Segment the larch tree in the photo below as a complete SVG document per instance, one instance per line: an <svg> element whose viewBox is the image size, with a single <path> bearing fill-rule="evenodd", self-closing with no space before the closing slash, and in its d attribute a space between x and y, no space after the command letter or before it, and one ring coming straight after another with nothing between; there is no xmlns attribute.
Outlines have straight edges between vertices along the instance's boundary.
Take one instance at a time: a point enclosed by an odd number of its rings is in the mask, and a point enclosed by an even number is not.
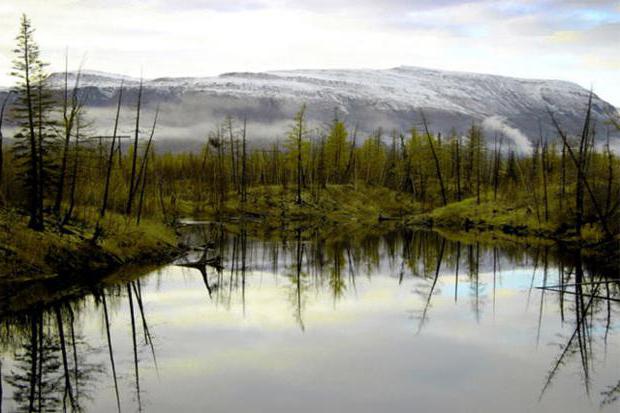
<svg viewBox="0 0 620 413"><path fill-rule="evenodd" d="M47 87L47 75L44 70L46 65L40 59L39 47L34 40L34 29L26 15L22 15L17 41L11 75L17 78L17 83L14 90L17 96L13 108L13 113L18 125L18 132L14 135L15 143L13 147L14 156L18 161L18 167L19 173L25 185L28 200L27 207L30 216L29 227L36 230L44 230L43 209L43 198L46 184L52 169L50 165L54 148L53 142L54 136L52 129L54 123L50 120L53 107L53 102Z"/></svg>
<svg viewBox="0 0 620 413"><path fill-rule="evenodd" d="M330 129L325 145L325 150L326 166L328 169L328 178L331 183L343 183L345 172L348 162L349 153L347 140L348 134L346 127L342 121L336 116Z"/></svg>
<svg viewBox="0 0 620 413"><path fill-rule="evenodd" d="M289 134L288 147L290 159L292 160L295 166L296 186L296 196L295 201L297 205L302 205L303 171L304 153L307 148L305 138L308 133L305 114L306 110L305 103L296 114L294 120L294 124L292 129Z"/></svg>

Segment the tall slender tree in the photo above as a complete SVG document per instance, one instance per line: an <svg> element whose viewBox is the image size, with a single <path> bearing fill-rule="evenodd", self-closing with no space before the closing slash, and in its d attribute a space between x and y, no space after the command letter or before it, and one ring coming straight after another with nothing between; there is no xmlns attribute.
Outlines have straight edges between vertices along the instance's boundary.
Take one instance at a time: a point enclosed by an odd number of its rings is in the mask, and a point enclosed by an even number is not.
<svg viewBox="0 0 620 413"><path fill-rule="evenodd" d="M9 99L11 98L13 91L9 91L5 97L1 106L0 107L0 184L2 184L3 176L3 165L4 159L3 144L3 140L2 127L4 116L5 110L9 103Z"/></svg>
<svg viewBox="0 0 620 413"><path fill-rule="evenodd" d="M18 131L14 137L16 142L13 148L15 158L19 160L19 173L25 184L28 199L29 227L36 230L44 230L43 209L43 200L44 186L49 169L45 165L49 160L51 138L49 116L53 106L47 90L47 76L44 70L45 66L40 57L39 48L34 39L34 30L28 17L24 14L21 19L16 48L14 49L15 57L11 74L18 79L15 89L17 96L14 106L13 112L18 124Z"/></svg>
<svg viewBox="0 0 620 413"><path fill-rule="evenodd" d="M304 103L295 116L293 127L289 135L289 151L292 156L293 154L296 173L296 196L295 201L297 205L302 205L302 198L303 174L303 161L304 139L307 134L307 129L305 117L306 107Z"/></svg>
<svg viewBox="0 0 620 413"><path fill-rule="evenodd" d="M137 156L138 152L139 134L140 118L142 98L143 84L142 77L140 80L138 92L136 112L136 121L134 135L134 140L132 158L132 162L127 204L126 207L126 214L128 215L131 213L134 195L139 179L136 179Z"/></svg>
<svg viewBox="0 0 620 413"><path fill-rule="evenodd" d="M81 74L80 69L75 76L75 82L71 92L71 96L69 96L68 76L68 52L65 57L64 91L63 98L63 106L62 123L64 138L62 149L62 155L60 169L58 175L55 201L53 208L54 213L59 213L64 194L64 188L66 180L66 174L68 162L68 157L70 150L70 142L74 128L76 119L83 107L83 102L80 98L79 93L79 85Z"/></svg>

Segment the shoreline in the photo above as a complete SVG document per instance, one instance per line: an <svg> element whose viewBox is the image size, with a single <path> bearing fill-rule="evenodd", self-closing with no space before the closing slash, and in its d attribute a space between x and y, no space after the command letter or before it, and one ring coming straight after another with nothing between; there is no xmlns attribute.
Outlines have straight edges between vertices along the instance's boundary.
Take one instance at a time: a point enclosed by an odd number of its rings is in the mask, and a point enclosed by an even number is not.
<svg viewBox="0 0 620 413"><path fill-rule="evenodd" d="M242 206L233 196L219 213L191 206L180 212L192 219L186 224L177 218L174 225L166 225L154 219L145 219L139 226L121 215L111 213L102 221L103 235L95 244L91 240L98 217L95 211L87 207L61 232L53 229L53 224L49 222L47 231L37 232L27 228L25 217L6 211L0 211L0 225L10 229L0 236L0 285L5 285L57 279L100 279L126 266L158 265L168 263L188 248L178 237L178 228L203 219L222 223L233 229L243 225L255 236L269 238L299 229L303 232L309 231L337 239L350 237L354 234L369 235L398 230L419 230L434 231L449 239L466 243L508 243L525 247L545 245L568 251L580 251L605 265L617 269L619 239L603 240L596 228L589 227L580 241L566 224L532 226L533 220L529 211L488 202L476 205L472 198L428 211L423 211L420 206L410 201L402 194L380 188L331 187L323 191L321 198L312 200L308 194L301 205L294 204L291 194L273 192L271 188L253 188L250 202Z"/></svg>

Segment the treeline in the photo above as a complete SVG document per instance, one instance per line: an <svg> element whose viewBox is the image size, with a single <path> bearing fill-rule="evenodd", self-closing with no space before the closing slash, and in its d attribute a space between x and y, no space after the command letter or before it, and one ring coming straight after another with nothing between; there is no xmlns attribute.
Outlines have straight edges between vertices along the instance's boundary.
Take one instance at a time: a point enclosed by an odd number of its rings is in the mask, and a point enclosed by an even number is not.
<svg viewBox="0 0 620 413"><path fill-rule="evenodd" d="M485 136L480 126L474 124L463 135L454 131L446 136L433 133L422 112L420 124L406 132L377 130L370 136L361 136L355 128L349 128L337 113L327 129L320 131L308 128L305 105L296 114L286 140L274 142L266 147L250 146L251 134L246 121L227 117L209 133L201 153L158 154L153 150L158 116L145 129L141 122L142 88L140 84L135 105L135 127L131 136L119 136L118 122L123 101L123 84L119 85L118 102L111 136L93 136L84 106L87 97L80 87L79 73L71 86L65 76L65 87L61 98L53 98L29 21L24 15L21 24L14 66L18 83L3 105L19 127L14 146L4 153L0 189L3 204L29 212L31 228L43 229L46 215L61 227L73 217L76 208L96 209L101 218L110 210L139 221L144 214L172 221L179 215L179 204L191 204L195 212L207 209L217 212L232 202L240 208L253 200L253 189L259 187L279 188L279 193L291 194L294 203L301 206L317 202L331 185L350 185L360 190L368 186L386 187L416 202L420 211L427 211L473 197L477 203L494 202L525 204L540 225L569 226L579 235L585 225L595 226L608 238L620 233L620 183L618 179L620 163L610 148L609 135L600 137L591 116L592 102L584 102L584 123L581 131L564 131L551 112L545 115L557 130L557 139L539 139L528 153L524 153L503 135ZM618 120L610 119L609 128L618 128Z"/></svg>

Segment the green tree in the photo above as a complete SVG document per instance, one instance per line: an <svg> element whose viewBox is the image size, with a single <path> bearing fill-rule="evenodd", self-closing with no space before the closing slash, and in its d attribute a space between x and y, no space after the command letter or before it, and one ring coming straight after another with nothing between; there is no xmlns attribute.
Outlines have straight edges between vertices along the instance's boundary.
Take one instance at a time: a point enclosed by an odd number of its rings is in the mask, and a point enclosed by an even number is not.
<svg viewBox="0 0 620 413"><path fill-rule="evenodd" d="M331 127L325 146L325 154L328 179L333 183L341 183L346 179L345 175L345 171L348 163L349 151L347 139L348 135L347 129L343 122L336 117Z"/></svg>
<svg viewBox="0 0 620 413"><path fill-rule="evenodd" d="M44 69L46 64L41 61L38 47L33 37L34 30L26 15L22 15L17 41L11 75L18 79L15 88L17 98L14 104L13 112L19 128L14 138L16 142L13 147L14 155L18 162L18 171L25 184L28 196L28 211L30 215L29 227L38 230L43 230L44 226L43 217L43 201L46 184L49 180L53 170L54 135L53 130L54 123L51 119L51 113L54 105L47 87L47 75Z"/></svg>
<svg viewBox="0 0 620 413"><path fill-rule="evenodd" d="M296 204L301 205L302 203L302 189L304 178L303 161L309 157L303 155L309 151L309 143L305 139L308 133L305 117L306 106L304 104L296 114L294 120L294 125L290 132L287 144L287 148L289 152L289 159L294 166L296 179Z"/></svg>

